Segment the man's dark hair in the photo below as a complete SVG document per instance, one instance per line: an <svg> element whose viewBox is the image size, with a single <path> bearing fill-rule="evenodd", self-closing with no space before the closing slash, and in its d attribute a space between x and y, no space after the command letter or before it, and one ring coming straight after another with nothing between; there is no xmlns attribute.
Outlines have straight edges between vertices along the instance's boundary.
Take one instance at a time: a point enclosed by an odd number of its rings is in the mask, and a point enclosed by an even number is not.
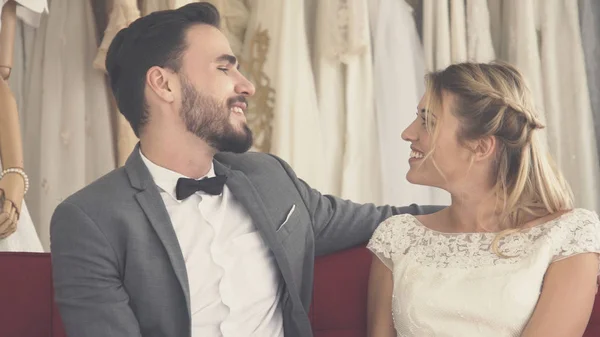
<svg viewBox="0 0 600 337"><path fill-rule="evenodd" d="M117 33L108 50L106 60L106 67L110 81L111 88L120 111L129 122L135 134L139 137L140 130L148 121L148 112L144 93L146 73L153 66L168 68L176 72L180 70L182 53L187 49L186 36L189 27L198 24L206 24L219 28L220 18L218 11L212 4L204 2L187 4L175 10L168 10L155 12L136 20L128 27L123 29Z"/></svg>

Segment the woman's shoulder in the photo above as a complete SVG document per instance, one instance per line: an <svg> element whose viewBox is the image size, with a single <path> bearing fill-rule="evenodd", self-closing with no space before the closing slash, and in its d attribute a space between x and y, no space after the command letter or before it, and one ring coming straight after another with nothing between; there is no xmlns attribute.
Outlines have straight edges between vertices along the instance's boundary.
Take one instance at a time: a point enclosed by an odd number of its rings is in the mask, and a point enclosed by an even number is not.
<svg viewBox="0 0 600 337"><path fill-rule="evenodd" d="M410 214L401 214L392 216L380 223L376 229L371 239L371 242L389 242L396 238L405 236L408 230L415 227L418 223L416 217Z"/></svg>
<svg viewBox="0 0 600 337"><path fill-rule="evenodd" d="M546 234L550 239L554 256L554 261L581 253L588 252L600 252L600 221L597 212L584 209L574 209L559 216L543 225Z"/></svg>
<svg viewBox="0 0 600 337"><path fill-rule="evenodd" d="M407 214L400 214L391 217L382 222L376 229L368 243L367 248L377 255L388 268L392 269L392 257L397 253L395 252L403 251L412 244L412 238L415 236L410 234L417 225L418 223L414 215Z"/></svg>
<svg viewBox="0 0 600 337"><path fill-rule="evenodd" d="M539 226L542 227L546 227L550 230L557 230L561 229L566 230L579 230L585 228L591 228L600 229L600 221L597 212L581 208L577 208L572 210L559 213L552 217Z"/></svg>

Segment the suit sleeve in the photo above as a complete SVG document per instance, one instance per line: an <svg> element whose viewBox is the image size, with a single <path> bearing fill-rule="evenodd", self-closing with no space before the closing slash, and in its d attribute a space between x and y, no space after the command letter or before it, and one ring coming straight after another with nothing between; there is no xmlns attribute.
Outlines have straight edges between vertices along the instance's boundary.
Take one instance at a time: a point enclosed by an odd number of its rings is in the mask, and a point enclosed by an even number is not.
<svg viewBox="0 0 600 337"><path fill-rule="evenodd" d="M419 206L415 204L404 207L381 206L377 207L373 204L359 204L333 196L322 194L297 177L291 167L284 161L276 157L298 189L311 215L315 237L316 255L324 255L356 246L367 242L379 224L392 215L403 214L409 214L416 215L433 213L443 208L439 206Z"/></svg>
<svg viewBox="0 0 600 337"><path fill-rule="evenodd" d="M63 202L56 210L51 221L51 240L53 280L55 292L55 299L68 336L79 337L130 337L141 336L139 324L128 303L129 297L120 279L117 255L100 229L77 205Z"/></svg>

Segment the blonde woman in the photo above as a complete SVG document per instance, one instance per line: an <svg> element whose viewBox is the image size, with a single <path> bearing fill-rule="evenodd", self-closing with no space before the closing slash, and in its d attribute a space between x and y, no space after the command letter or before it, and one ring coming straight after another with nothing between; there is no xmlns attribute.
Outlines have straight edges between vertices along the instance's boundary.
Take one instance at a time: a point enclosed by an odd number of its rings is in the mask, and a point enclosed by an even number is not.
<svg viewBox="0 0 600 337"><path fill-rule="evenodd" d="M452 204L447 208L434 214L418 216L402 215L391 217L379 226L368 245L375 255L371 269L368 310L369 336L562 336L582 336L589 319L596 290L600 248L600 222L596 213L582 209L574 209L570 188L553 165L537 134L542 127L532 103L532 98L520 72L506 64L466 64L454 65L428 76L426 93L420 103L415 120L403 133L403 139L411 143L410 166L407 178L411 183L438 187L452 194Z"/></svg>

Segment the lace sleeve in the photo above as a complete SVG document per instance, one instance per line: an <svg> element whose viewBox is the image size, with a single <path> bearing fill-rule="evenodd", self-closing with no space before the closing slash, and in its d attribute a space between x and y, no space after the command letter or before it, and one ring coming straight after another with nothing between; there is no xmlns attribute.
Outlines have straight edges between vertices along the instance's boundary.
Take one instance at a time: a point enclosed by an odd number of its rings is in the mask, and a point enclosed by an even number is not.
<svg viewBox="0 0 600 337"><path fill-rule="evenodd" d="M578 209L570 216L563 220L557 230L552 233L554 243L554 247L552 262L554 262L573 256L584 253L596 253L600 254L600 221L597 214L591 211Z"/></svg>
<svg viewBox="0 0 600 337"><path fill-rule="evenodd" d="M367 248L371 251L391 270L393 270L393 265L392 258L396 249L398 246L398 239L403 235L401 231L406 223L410 215L396 215L398 216L391 217L381 223L375 231L368 244Z"/></svg>

